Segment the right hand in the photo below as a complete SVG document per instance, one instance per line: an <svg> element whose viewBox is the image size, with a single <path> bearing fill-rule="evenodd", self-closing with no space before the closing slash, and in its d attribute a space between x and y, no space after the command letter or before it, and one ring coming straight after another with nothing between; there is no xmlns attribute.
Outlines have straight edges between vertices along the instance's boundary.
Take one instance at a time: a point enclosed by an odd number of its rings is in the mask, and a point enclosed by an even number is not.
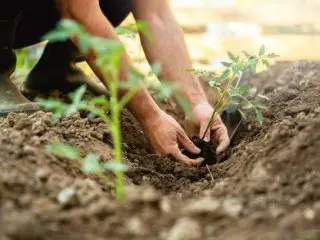
<svg viewBox="0 0 320 240"><path fill-rule="evenodd" d="M185 164L190 165L198 166L201 162L200 160L193 160L184 155L179 148L179 145L183 147L191 153L197 154L200 153L200 149L196 147L192 141L188 137L182 128L175 119L161 110L160 109L159 113L148 117L143 123L144 132L154 149L157 155L163 156L164 155L170 155L180 162Z"/></svg>

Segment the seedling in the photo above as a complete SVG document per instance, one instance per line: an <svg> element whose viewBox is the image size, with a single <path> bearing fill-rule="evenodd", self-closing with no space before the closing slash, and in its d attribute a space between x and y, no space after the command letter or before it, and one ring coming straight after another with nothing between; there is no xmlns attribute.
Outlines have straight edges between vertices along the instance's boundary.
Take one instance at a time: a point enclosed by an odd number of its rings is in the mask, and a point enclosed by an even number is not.
<svg viewBox="0 0 320 240"><path fill-rule="evenodd" d="M97 176L103 180L110 187L114 190L114 186L108 177L103 173L106 171L116 172L119 171L124 172L128 170L128 167L124 164L117 162L113 161L109 161L106 163L102 163L97 155L93 153L90 153L83 157L78 149L71 146L67 144L59 143L60 142L47 146L48 153L50 152L61 158L64 158L72 160L77 160L80 162L82 171L88 174L93 174Z"/></svg>
<svg viewBox="0 0 320 240"><path fill-rule="evenodd" d="M120 127L120 112L130 100L141 88L140 82L143 78L143 75L134 70L130 70L130 77L127 83L119 82L120 64L120 58L124 51L124 47L122 43L92 36L85 31L83 27L71 20L61 20L55 29L44 36L44 39L49 40L53 42L58 41L64 41L70 38L75 39L79 46L80 51L84 54L93 53L96 58L95 62L97 67L103 78L104 83L108 90L108 100L106 96L93 97L87 100L82 99L86 89L84 86L76 90L71 96L72 103L68 104L56 99L40 100L40 102L44 107L53 111L53 116L54 120L64 117L69 116L79 110L85 110L91 113L91 116L97 116L101 118L109 128L112 136L114 152L114 163L122 164L121 136ZM123 199L124 195L123 172L118 169L115 170L116 178L116 195L118 199ZM118 94L120 89L126 89L127 92L121 99ZM89 160L95 159L90 156Z"/></svg>
<svg viewBox="0 0 320 240"><path fill-rule="evenodd" d="M252 109L255 111L258 124L262 126L263 120L263 116L262 111L264 106L258 103L254 103L251 99L257 94L257 88L248 88L245 83L239 84L235 84L235 81L241 77L246 71L250 70L255 75L258 66L262 65L266 67L270 67L269 60L278 57L278 55L271 53L266 53L265 45L262 45L257 55L251 55L244 51L244 57L236 56L230 52L228 52L229 62L221 62L224 68L221 74L208 81L209 85L214 89L218 100L217 101L209 122L199 144L201 146L205 145L203 140L211 126L215 117L227 109L228 112L235 112L238 108L245 109ZM210 76L205 71L191 70L198 75L204 75ZM267 97L259 94L257 96L261 98L267 99Z"/></svg>

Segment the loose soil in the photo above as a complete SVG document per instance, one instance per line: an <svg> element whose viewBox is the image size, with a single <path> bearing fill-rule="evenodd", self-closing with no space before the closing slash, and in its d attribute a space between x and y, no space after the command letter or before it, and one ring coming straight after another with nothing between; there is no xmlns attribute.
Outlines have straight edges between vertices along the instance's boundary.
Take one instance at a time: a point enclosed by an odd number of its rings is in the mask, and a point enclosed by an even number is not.
<svg viewBox="0 0 320 240"><path fill-rule="evenodd" d="M251 80L251 84L256 86L271 99L265 112L264 126L258 128L253 113L248 116L248 131L238 135L236 141L225 154L224 161L210 167L192 168L180 164L168 158L159 158L153 154L136 120L125 110L122 116L122 122L124 158L130 168L126 175L127 199L124 203L117 202L106 184L93 176L88 176L81 172L78 162L58 158L46 151L46 146L58 140L78 147L83 154L94 152L100 155L103 162L112 159L112 150L110 132L99 119L88 120L78 114L51 124L49 113L37 112L30 115L24 114L10 114L5 118L0 118L0 239L7 240L48 239L161 239L176 240L207 239L223 240L268 239L284 240L288 239L315 240L320 239L320 75L320 62L301 61L297 63L280 63ZM169 102L163 106L168 112L173 113L176 106ZM182 122L182 116L177 110L174 115Z"/></svg>

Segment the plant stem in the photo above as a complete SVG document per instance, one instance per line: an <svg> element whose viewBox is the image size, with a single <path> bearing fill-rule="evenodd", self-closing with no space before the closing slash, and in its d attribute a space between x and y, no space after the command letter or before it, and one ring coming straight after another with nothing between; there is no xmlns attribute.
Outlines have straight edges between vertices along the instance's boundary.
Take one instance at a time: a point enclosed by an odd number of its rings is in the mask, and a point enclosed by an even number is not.
<svg viewBox="0 0 320 240"><path fill-rule="evenodd" d="M111 122L112 120L111 128L111 132L113 141L114 155L114 160L119 163L122 163L121 139L120 120L120 115L121 109L119 108L118 97L118 84L115 79L111 82L110 87L111 99L110 97L111 109ZM118 200L124 200L124 191L123 174L120 170L115 172L116 176L116 196Z"/></svg>
<svg viewBox="0 0 320 240"><path fill-rule="evenodd" d="M203 141L206 134L210 128L214 119L216 113L219 113L221 109L220 109L223 104L221 104L224 98L227 93L230 86L235 78L235 74L234 72L232 76L229 80L226 87L223 92L218 101L210 118L209 122L203 135L201 139Z"/></svg>
<svg viewBox="0 0 320 240"><path fill-rule="evenodd" d="M122 163L122 154L121 145L120 118L120 111L117 106L113 111L112 116L112 123L113 121L112 128L112 133L114 152L114 160L119 163ZM116 176L116 197L120 200L124 200L124 182L123 175L122 171L117 171L115 172Z"/></svg>

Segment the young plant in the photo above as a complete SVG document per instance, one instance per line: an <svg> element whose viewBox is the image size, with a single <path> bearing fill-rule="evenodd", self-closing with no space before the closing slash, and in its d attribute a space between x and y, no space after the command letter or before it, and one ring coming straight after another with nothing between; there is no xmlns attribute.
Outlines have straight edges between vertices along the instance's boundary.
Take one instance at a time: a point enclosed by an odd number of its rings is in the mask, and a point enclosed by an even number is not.
<svg viewBox="0 0 320 240"><path fill-rule="evenodd" d="M97 155L93 153L90 153L83 157L78 149L71 146L67 144L59 143L54 143L54 144L47 146L47 150L52 153L61 158L64 158L72 160L77 160L80 162L82 171L88 174L93 174L97 176L103 180L107 184L112 188L114 188L111 181L105 176L104 172L107 171L117 172L118 171L124 172L128 170L128 167L124 164L117 162L113 161L109 161L106 163L102 163Z"/></svg>
<svg viewBox="0 0 320 240"><path fill-rule="evenodd" d="M203 138L212 124L214 118L217 114L221 114L226 108L230 109L238 107L245 109L254 109L256 113L257 121L260 126L263 122L263 116L262 112L263 106L257 103L254 103L249 99L256 95L257 89L255 88L249 88L244 84L239 85L235 83L241 74L245 74L246 71L251 71L252 74L255 74L258 66L262 65L266 67L270 67L269 60L278 57L278 55L271 53L266 53L265 45L262 45L257 55L251 55L244 51L244 57L236 56L230 52L228 52L229 60L228 62L221 62L224 68L221 74L215 77L208 82L211 87L215 90L217 96L217 100L215 108L205 132L204 133ZM204 71L193 70L194 74L202 75ZM262 94L257 97L266 98Z"/></svg>
<svg viewBox="0 0 320 240"><path fill-rule="evenodd" d="M45 35L44 38L51 41L63 41L72 38L76 40L82 53L86 54L93 52L96 58L95 62L97 67L103 78L104 83L108 90L108 96L97 96L84 99L86 87L82 86L69 95L71 103L66 103L58 99L40 99L40 103L47 109L53 111L53 120L55 121L62 117L67 117L76 112L82 110L89 112L91 117L100 117L111 131L113 143L114 159L109 164L91 168L98 170L93 172L104 179L102 172L107 165L109 170L114 170L116 177L116 197L121 200L124 198L124 183L121 142L120 115L121 111L131 99L141 88L141 82L145 82L146 78L152 74L158 76L162 67L157 63L151 65L151 72L146 75L144 75L133 69L128 69L129 80L125 82L119 80L120 68L120 58L124 51L124 47L121 43L97 37L92 36L85 31L80 25L70 20L62 20L58 25L56 29ZM93 161L97 166L97 158L92 155L83 159L78 155L74 155L74 159L78 159L88 167L87 161ZM171 89L168 85L161 85L159 92L168 91ZM142 33L146 32L143 24L139 23L135 29L141 29ZM57 149L60 154L65 150L69 151L70 148L61 147ZM126 90L126 94L120 98L119 93L120 90ZM179 96L181 104L183 100Z"/></svg>
<svg viewBox="0 0 320 240"><path fill-rule="evenodd" d="M100 117L111 130L114 152L114 161L120 165L122 162L121 138L120 123L120 112L135 94L140 90L141 86L142 75L133 70L130 70L130 76L128 82L124 83L119 80L120 68L120 58L124 51L124 47L121 43L93 36L87 33L82 26L71 20L61 20L55 29L44 36L44 39L52 41L64 41L71 38L77 42L80 50L83 54L93 53L96 58L95 62L99 72L101 73L104 83L108 90L108 97L104 96L93 97L87 100L82 99L86 89L84 86L76 90L71 96L72 103L68 104L56 99L40 100L40 103L46 108L53 111L53 118L56 120L61 117L69 116L73 113L79 110L85 110L96 116ZM116 195L118 199L124 199L124 179L123 172L119 170L115 170L116 178ZM119 98L119 90L124 90L128 91L125 95Z"/></svg>

